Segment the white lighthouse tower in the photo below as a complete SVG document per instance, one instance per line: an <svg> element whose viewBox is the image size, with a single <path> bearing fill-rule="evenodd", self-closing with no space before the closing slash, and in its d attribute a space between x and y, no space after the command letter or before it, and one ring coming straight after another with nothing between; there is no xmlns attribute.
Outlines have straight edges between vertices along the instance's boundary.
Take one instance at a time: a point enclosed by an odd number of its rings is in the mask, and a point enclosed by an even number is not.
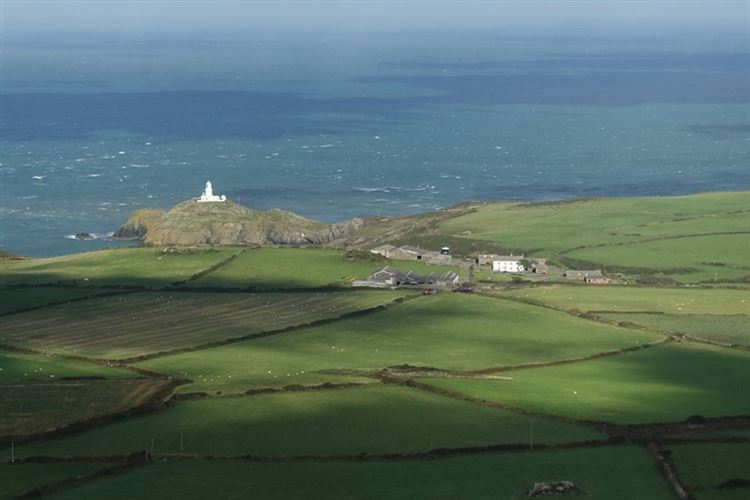
<svg viewBox="0 0 750 500"><path fill-rule="evenodd" d="M205 190L197 201L198 202L223 202L227 200L225 195L218 196L213 194L212 183L208 180L205 185Z"/></svg>

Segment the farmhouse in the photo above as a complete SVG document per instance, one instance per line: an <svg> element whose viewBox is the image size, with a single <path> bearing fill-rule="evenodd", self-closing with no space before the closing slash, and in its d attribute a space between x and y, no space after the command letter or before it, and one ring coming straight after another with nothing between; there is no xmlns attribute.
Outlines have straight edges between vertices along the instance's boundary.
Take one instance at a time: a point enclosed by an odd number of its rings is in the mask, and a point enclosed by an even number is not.
<svg viewBox="0 0 750 500"><path fill-rule="evenodd" d="M474 257L474 263L481 266L484 265L492 265L493 261L497 260L501 257L496 254L479 254Z"/></svg>
<svg viewBox="0 0 750 500"><path fill-rule="evenodd" d="M372 249L371 253L382 255L387 258L397 260L414 260L426 262L430 264L447 265L452 264L452 258L449 247L444 247L439 251L425 250L415 246L407 245L399 247L386 244Z"/></svg>
<svg viewBox="0 0 750 500"><path fill-rule="evenodd" d="M607 284L611 281L604 276L600 270L567 270L564 274L565 278L582 280L588 284Z"/></svg>
<svg viewBox="0 0 750 500"><path fill-rule="evenodd" d="M524 258L524 256L512 256L499 256L494 260L492 262L493 272L504 273L521 273L525 271L525 267L521 262Z"/></svg>
<svg viewBox="0 0 750 500"><path fill-rule="evenodd" d="M405 273L390 267L386 267L373 273L365 280L357 280L352 283L352 287L391 288L454 288L460 284L460 278L458 274L451 271L443 273L430 273L426 275L422 275L411 271Z"/></svg>

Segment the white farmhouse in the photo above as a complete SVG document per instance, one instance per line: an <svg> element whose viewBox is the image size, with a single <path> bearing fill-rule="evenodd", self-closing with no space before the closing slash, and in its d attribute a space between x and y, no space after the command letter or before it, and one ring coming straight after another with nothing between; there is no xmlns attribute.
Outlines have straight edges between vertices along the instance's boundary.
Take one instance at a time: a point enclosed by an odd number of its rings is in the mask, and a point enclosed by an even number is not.
<svg viewBox="0 0 750 500"><path fill-rule="evenodd" d="M520 263L524 256L514 256L497 256L492 262L493 272L504 273L520 273L525 271L524 266Z"/></svg>

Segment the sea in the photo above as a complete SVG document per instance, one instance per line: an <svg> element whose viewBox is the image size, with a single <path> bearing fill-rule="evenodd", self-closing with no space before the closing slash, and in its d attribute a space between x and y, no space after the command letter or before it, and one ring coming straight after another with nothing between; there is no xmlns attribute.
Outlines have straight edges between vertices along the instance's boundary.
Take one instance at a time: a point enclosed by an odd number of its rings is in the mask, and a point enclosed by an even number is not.
<svg viewBox="0 0 750 500"><path fill-rule="evenodd" d="M633 36L478 33L323 32L296 34L268 31L206 35L78 36L15 37L3 40L0 107L0 249L28 256L53 256L123 244L105 238L136 209L147 207L165 208L200 194L207 179L213 183L214 192L254 209L282 208L328 223L361 216L381 216L424 212L469 200L529 201L601 196L673 195L715 190L750 189L750 59L746 38ZM82 231L102 238L91 241L71 239Z"/></svg>

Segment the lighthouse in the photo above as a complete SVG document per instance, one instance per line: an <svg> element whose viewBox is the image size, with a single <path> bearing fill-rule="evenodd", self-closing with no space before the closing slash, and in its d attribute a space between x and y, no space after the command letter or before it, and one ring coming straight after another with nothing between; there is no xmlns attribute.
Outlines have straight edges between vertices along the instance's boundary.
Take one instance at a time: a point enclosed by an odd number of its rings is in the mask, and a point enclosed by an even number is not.
<svg viewBox="0 0 750 500"><path fill-rule="evenodd" d="M195 201L200 202L223 202L227 200L225 195L218 196L213 194L212 182L207 181L205 185L205 189L200 198Z"/></svg>

